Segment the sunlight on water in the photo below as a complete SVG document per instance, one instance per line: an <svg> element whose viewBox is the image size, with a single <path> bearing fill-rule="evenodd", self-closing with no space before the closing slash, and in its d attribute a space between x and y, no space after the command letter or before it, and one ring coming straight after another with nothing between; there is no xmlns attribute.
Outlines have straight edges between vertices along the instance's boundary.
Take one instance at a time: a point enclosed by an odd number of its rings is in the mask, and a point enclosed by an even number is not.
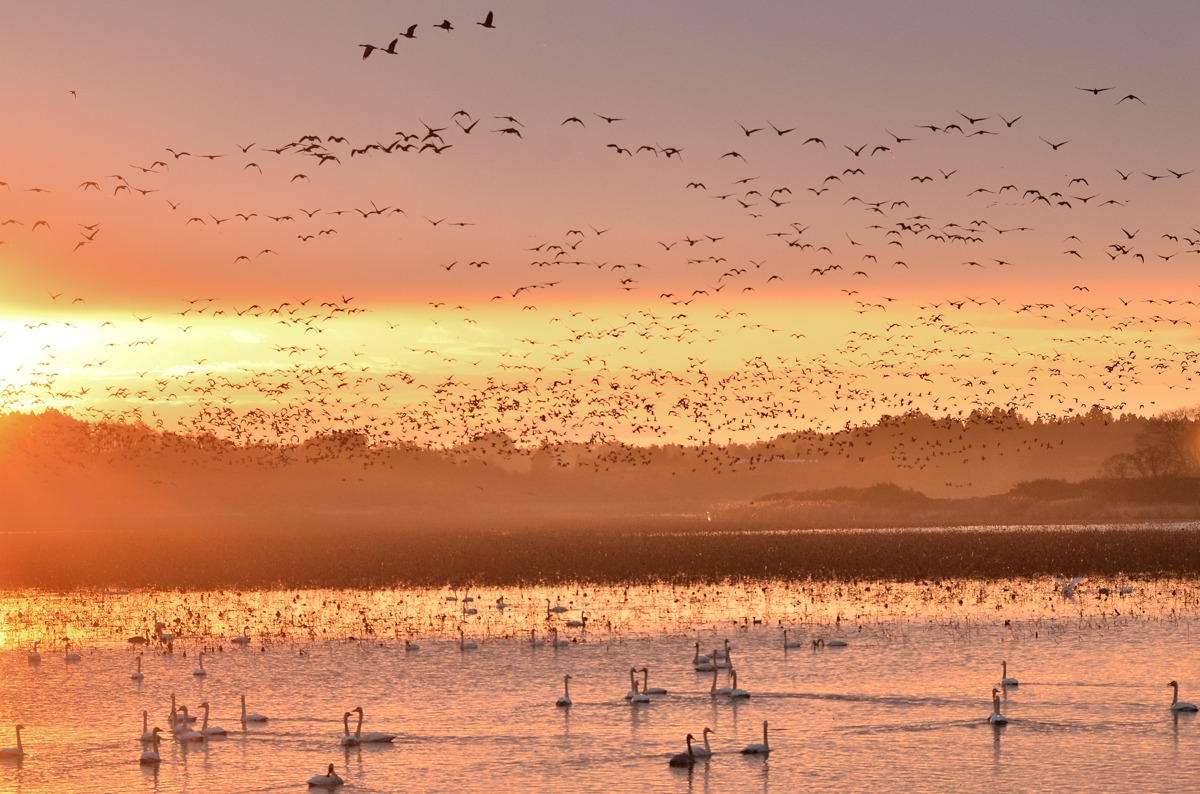
<svg viewBox="0 0 1200 794"><path fill-rule="evenodd" d="M957 582L736 582L713 586L567 587L474 591L429 590L6 594L0 602L0 747L16 746L14 725L23 724L24 759L0 759L0 791L297 791L332 762L350 791L445 790L772 790L1018 790L1188 787L1200 769L1195 715L1171 713L1169 681L1179 679L1181 699L1200 700L1196 581L1084 582L1068 600L1049 581ZM151 726L167 728L172 694L196 716L210 703L210 722L228 733L196 744L165 738L158 767L140 767L143 709ZM731 683L726 670L696 672L695 651L722 648L728 638L742 700L710 692ZM364 730L392 733L394 742L343 748L343 714L362 705ZM715 756L688 769L668 768L667 759L708 726ZM999 695L1008 726L987 724L1003 660L1020 683ZM627 702L633 667L636 680L668 691L641 705ZM769 723L770 758L742 756L740 748L762 740L763 720ZM269 716L265 723L241 723L239 695L245 693L249 710ZM568 672L572 707L556 708ZM42 658L35 663L26 655L36 641ZM82 658L67 662L65 639ZM784 627L798 647L784 648ZM144 679L132 680L140 655ZM206 676L195 675L201 650Z"/></svg>

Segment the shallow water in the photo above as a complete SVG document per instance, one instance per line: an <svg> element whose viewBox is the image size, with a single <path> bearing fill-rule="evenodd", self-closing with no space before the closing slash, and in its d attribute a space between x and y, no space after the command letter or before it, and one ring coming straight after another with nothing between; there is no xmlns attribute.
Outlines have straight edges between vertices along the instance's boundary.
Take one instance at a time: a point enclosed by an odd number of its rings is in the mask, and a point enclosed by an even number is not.
<svg viewBox="0 0 1200 794"><path fill-rule="evenodd" d="M1190 788L1200 770L1200 726L1193 715L1172 716L1168 680L1180 679L1182 699L1200 700L1200 652L1194 582L1139 582L1122 598L1115 583L1085 583L1070 601L1053 592L1051 582L787 584L752 581L715 587L567 588L506 591L507 610L494 607L500 593L480 593L475 602L446 601L450 591L326 591L249 593L7 594L0 607L0 747L13 745L12 724L24 723L25 760L0 760L0 792L117 791L268 792L305 790L305 781L333 762L353 792L476 790L801 790L1089 790ZM158 770L139 768L142 709L164 729L172 692L196 714L205 700L228 735L192 747L164 739ZM744 702L709 695L712 676L692 670L693 642L714 649L729 638ZM364 730L394 732L393 744L341 748L342 713L360 704L366 712ZM715 756L689 770L668 768L667 759L708 725ZM1021 683L1002 695L1009 725L995 729L986 722L1002 658ZM630 666L649 667L650 684L670 691L636 707L626 702ZM157 643L131 647L124 638L149 629L155 616L180 635L169 654ZM737 750L760 739L764 719L770 721L770 758L743 757ZM239 721L239 694L271 721L245 730ZM558 625L567 647L530 646L530 628L541 638ZM566 673L571 673L571 709L554 707ZM67 664L59 639L69 635L84 658ZM812 639L844 637L847 647L812 648ZM30 665L25 652L34 639L41 640L42 662ZM193 676L198 650L207 646L206 677ZM246 648L229 642L245 625L253 639ZM804 647L783 649L781 623ZM479 647L459 649L459 626ZM141 652L145 680L129 679ZM588 628L566 628L581 608ZM548 616L546 599L573 609ZM405 651L404 638L420 643L420 651Z"/></svg>

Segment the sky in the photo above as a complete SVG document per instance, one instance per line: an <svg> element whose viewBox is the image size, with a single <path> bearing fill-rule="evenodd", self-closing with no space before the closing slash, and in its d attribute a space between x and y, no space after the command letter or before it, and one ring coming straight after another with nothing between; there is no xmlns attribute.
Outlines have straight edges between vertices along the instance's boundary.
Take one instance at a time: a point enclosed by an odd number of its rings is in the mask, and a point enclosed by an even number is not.
<svg viewBox="0 0 1200 794"><path fill-rule="evenodd" d="M1189 2L560 3L46 2L6 8L0 96L7 120L0 157L0 412L57 409L87 420L139 422L168 431L214 432L240 440L292 441L331 429L361 429L379 440L445 446L497 431L528 445L559 441L746 443L797 430L839 428L917 409L940 416L1011 407L1030 417L1065 417L1091 409L1148 414L1190 406L1200 285L1197 59L1200 12Z"/></svg>

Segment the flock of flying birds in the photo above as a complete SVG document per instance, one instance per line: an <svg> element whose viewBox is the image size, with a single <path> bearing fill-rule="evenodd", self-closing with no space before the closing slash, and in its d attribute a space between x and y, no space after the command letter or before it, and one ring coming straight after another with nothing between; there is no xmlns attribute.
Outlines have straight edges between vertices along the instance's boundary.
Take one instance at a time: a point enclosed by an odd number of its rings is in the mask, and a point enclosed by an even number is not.
<svg viewBox="0 0 1200 794"><path fill-rule="evenodd" d="M1151 414L1172 390L1189 388L1200 364L1192 345L1200 293L1094 298L1087 282L1048 288L1055 296L1019 298L1004 274L1119 266L1152 275L1189 267L1200 253L1200 228L1161 225L1139 207L1192 180L1191 163L1149 163L1143 151L1100 171L1041 170L1036 180L1002 176L973 162L972 146L1019 161L1037 146L1056 157L1067 154L1088 132L1052 136L1024 114L951 110L930 123L882 126L882 132L846 142L773 119L725 121L732 144L724 151L641 138L639 120L592 111L539 120L467 109L380 135L352 136L333 130L305 130L288 140L231 145L217 152L166 144L126 168L102 167L71 185L0 184L27 212L0 219L0 253L22 254L49 245L53 256L84 258L105 245L105 223L37 214L38 195L74 189L96 203L134 202L176 230L181 245L210 245L226 268L279 268L314 257L342 268L365 241L412 237L464 252L456 257L415 256L402 267L437 285L423 317L346 294L238 302L215 294L177 296L173 303L97 319L85 295L62 283L46 284L45 318L7 328L6 337L48 340L0 380L0 411L66 410L80 418L218 435L240 441L297 441L324 430L356 429L379 441L447 448L495 432L527 445L564 442L717 443L762 439L802 429L828 430L916 411L959 417L998 406L1032 416L1072 416L1092 410ZM490 152L568 136L580 157L605 158L633 196L675 182L662 199L696 214L696 226L644 240L618 223L588 219L558 230L529 229L529 245L476 251L473 235L489 221L366 196L351 205L331 206L319 189L330 173L408 169L411 158L453 158L473 149ZM229 363L208 344L233 328L261 339L252 363ZM243 180L269 180L287 199L276 205L236 206ZM208 206L184 192L197 175L229 181L228 205ZM944 274L936 295L914 298L903 279L935 262ZM912 166L908 150L931 144L963 159L935 169ZM813 295L842 321L779 308ZM1063 85L1063 103L1081 91L1099 103L1117 88ZM1110 112L1147 112L1142 97L1124 92ZM361 44L364 60L416 35L416 24L384 46ZM76 330L96 342L59 349L55 341ZM781 158L796 164L792 172L756 165ZM492 12L475 25L496 30Z"/></svg>

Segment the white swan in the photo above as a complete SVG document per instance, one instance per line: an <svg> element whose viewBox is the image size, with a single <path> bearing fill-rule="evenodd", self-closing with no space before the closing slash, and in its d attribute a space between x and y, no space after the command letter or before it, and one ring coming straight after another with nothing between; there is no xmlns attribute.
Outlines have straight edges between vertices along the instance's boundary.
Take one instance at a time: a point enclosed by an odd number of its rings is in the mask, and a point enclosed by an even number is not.
<svg viewBox="0 0 1200 794"><path fill-rule="evenodd" d="M460 628L460 640L459 647L461 651L472 650L476 649L477 645L473 640L466 640L464 630Z"/></svg>
<svg viewBox="0 0 1200 794"><path fill-rule="evenodd" d="M638 685L636 679L637 668L631 667L629 671L631 685L631 689L627 693L625 697L626 700L630 700L638 694Z"/></svg>
<svg viewBox="0 0 1200 794"><path fill-rule="evenodd" d="M993 701L993 711L988 718L988 722L994 725L1005 725L1009 722L1004 715L1000 713L1000 690L994 687L992 691Z"/></svg>
<svg viewBox="0 0 1200 794"><path fill-rule="evenodd" d="M569 645L569 641L565 640L559 638L557 628L552 627L550 631L554 638L550 642L551 647L565 647Z"/></svg>
<svg viewBox="0 0 1200 794"><path fill-rule="evenodd" d="M395 739L395 735L383 732L370 732L362 735L361 730L364 718L364 712L362 707L358 706L353 710L358 712L358 724L356 729L355 736L362 743L390 743Z"/></svg>
<svg viewBox="0 0 1200 794"><path fill-rule="evenodd" d="M565 625L570 628L586 628L587 616L581 609L580 618L579 620L574 619L566 621Z"/></svg>
<svg viewBox="0 0 1200 794"><path fill-rule="evenodd" d="M847 641L835 638L823 642L823 647L847 647L849 643Z"/></svg>
<svg viewBox="0 0 1200 794"><path fill-rule="evenodd" d="M136 657L137 669L130 676L131 680L139 681L144 679L144 675L142 671L142 657L140 654Z"/></svg>
<svg viewBox="0 0 1200 794"><path fill-rule="evenodd" d="M743 689L738 688L737 683L737 670L731 670L732 682L732 687L729 694L730 698L741 699L749 698L751 696L749 692Z"/></svg>
<svg viewBox="0 0 1200 794"><path fill-rule="evenodd" d="M330 763L325 775L315 775L309 778L307 782L309 787L319 787L332 788L340 786L344 784L344 780L334 772L334 764Z"/></svg>
<svg viewBox="0 0 1200 794"><path fill-rule="evenodd" d="M530 629L530 639L529 643L531 647L541 647L545 645L545 643L543 640L539 640L536 635L536 629Z"/></svg>
<svg viewBox="0 0 1200 794"><path fill-rule="evenodd" d="M690 732L686 737L687 749L685 752L678 753L672 756L669 761L669 766L676 767L690 767L694 765L696 756L692 744L694 737Z"/></svg>
<svg viewBox="0 0 1200 794"><path fill-rule="evenodd" d="M1015 687L1019 685L1019 681L1014 677L1009 677L1007 674L1007 662L1002 660L1002 679L1000 683L1001 687Z"/></svg>
<svg viewBox="0 0 1200 794"><path fill-rule="evenodd" d="M1059 584L1063 598L1070 599L1074 597L1075 588L1079 585L1087 581L1086 577L1075 577L1068 581L1061 577L1055 576L1054 581Z"/></svg>
<svg viewBox="0 0 1200 794"><path fill-rule="evenodd" d="M197 658L198 667L193 671L193 675L198 677L207 676L207 671L203 665L203 660L205 653L201 652Z"/></svg>
<svg viewBox="0 0 1200 794"><path fill-rule="evenodd" d="M726 640L726 645L723 653L717 649L713 651L712 661L713 666L719 669L732 669L733 665L731 657L731 650L729 646L728 640Z"/></svg>
<svg viewBox="0 0 1200 794"><path fill-rule="evenodd" d="M801 642L793 640L788 640L788 629L783 629L783 647L786 649L795 648L799 648L802 646Z"/></svg>
<svg viewBox="0 0 1200 794"><path fill-rule="evenodd" d="M717 687L717 683L719 672L717 667L711 668L713 678L710 689L710 695L713 697L724 696L728 696L732 690L730 686Z"/></svg>
<svg viewBox="0 0 1200 794"><path fill-rule="evenodd" d="M65 661L68 663L76 663L82 661L82 655L70 651L70 640L64 640L65 645L64 654Z"/></svg>
<svg viewBox="0 0 1200 794"><path fill-rule="evenodd" d="M174 730L177 725L186 724L187 721L195 721L195 717L190 717L186 715L181 716L179 710L176 705L176 697L175 693L171 693L171 708L167 716L168 725Z"/></svg>
<svg viewBox="0 0 1200 794"><path fill-rule="evenodd" d="M254 722L258 722L259 723L268 721L268 717L258 713L247 713L246 702L246 696L243 694L240 695L241 707L241 723Z"/></svg>
<svg viewBox="0 0 1200 794"><path fill-rule="evenodd" d="M1178 700L1178 682L1173 680L1167 685L1173 688L1174 692L1171 706L1171 710L1175 712L1195 712L1198 710L1197 705L1190 702Z"/></svg>
<svg viewBox="0 0 1200 794"><path fill-rule="evenodd" d="M250 639L248 632L249 627L248 625L243 628L243 633L230 639L231 643L239 645L249 645Z"/></svg>
<svg viewBox="0 0 1200 794"><path fill-rule="evenodd" d="M143 732L140 738L141 743L148 743L153 741L155 736L154 731L150 730L148 726L148 712L143 709Z"/></svg>
<svg viewBox="0 0 1200 794"><path fill-rule="evenodd" d="M573 677L569 674L564 674L564 694L556 699L556 706L561 707L568 708L573 705L569 693L569 687L568 682Z"/></svg>
<svg viewBox="0 0 1200 794"><path fill-rule="evenodd" d="M766 755L770 753L770 749L768 741L768 724L766 720L763 721L763 739L761 743L751 743L741 750L741 754L754 755Z"/></svg>
<svg viewBox="0 0 1200 794"><path fill-rule="evenodd" d="M548 613L560 614L569 611L568 607L559 604L552 607L549 605L551 604L550 599L546 599Z"/></svg>
<svg viewBox="0 0 1200 794"><path fill-rule="evenodd" d="M227 730L222 727L208 725L210 709L210 704L206 701L200 704L204 710L204 714L200 733L206 736L223 736L227 734Z"/></svg>
<svg viewBox="0 0 1200 794"><path fill-rule="evenodd" d="M632 697L629 698L630 702L635 705L643 703L647 703L651 702L650 697L646 694L638 691L638 683L634 679L634 688Z"/></svg>
<svg viewBox="0 0 1200 794"><path fill-rule="evenodd" d="M704 747L693 747L692 750L694 756L698 758L702 757L706 758L711 757L713 753L710 746L708 737L710 733L716 734L711 728L706 726L703 732Z"/></svg>
<svg viewBox="0 0 1200 794"><path fill-rule="evenodd" d="M148 743L153 746L149 749L144 751L140 754L139 761L140 765L151 765L161 763L161 757L159 751L160 739L159 735L161 728L156 727L150 732L151 738Z"/></svg>
<svg viewBox="0 0 1200 794"><path fill-rule="evenodd" d="M665 688L657 687L652 688L648 687L648 667L643 667L641 670L643 677L642 687L641 691L648 695L664 695L668 693Z"/></svg>
<svg viewBox="0 0 1200 794"><path fill-rule="evenodd" d="M348 723L348 718L352 712L346 711L343 716L344 734L340 741L341 746L356 746L360 744L360 741L357 735L353 735L349 732Z"/></svg>
<svg viewBox="0 0 1200 794"><path fill-rule="evenodd" d="M177 740L185 742L201 742L205 740L205 735L198 731L187 726L187 723L195 719L189 715L188 710L186 705L181 705L179 708L183 715L180 725L183 729L176 732L175 737Z"/></svg>
<svg viewBox="0 0 1200 794"><path fill-rule="evenodd" d="M715 669L712 658L706 655L701 655L699 651L701 644L697 641L694 646L695 650L693 661L693 668L698 672L707 672Z"/></svg>
<svg viewBox="0 0 1200 794"><path fill-rule="evenodd" d="M35 641L31 650L27 654L27 662L34 664L40 663L41 659L41 655L38 649L39 641Z"/></svg>
<svg viewBox="0 0 1200 794"><path fill-rule="evenodd" d="M15 726L17 743L15 747L0 748L0 758L23 758L26 754L23 749L23 745L21 737L21 732L25 726L19 724Z"/></svg>

